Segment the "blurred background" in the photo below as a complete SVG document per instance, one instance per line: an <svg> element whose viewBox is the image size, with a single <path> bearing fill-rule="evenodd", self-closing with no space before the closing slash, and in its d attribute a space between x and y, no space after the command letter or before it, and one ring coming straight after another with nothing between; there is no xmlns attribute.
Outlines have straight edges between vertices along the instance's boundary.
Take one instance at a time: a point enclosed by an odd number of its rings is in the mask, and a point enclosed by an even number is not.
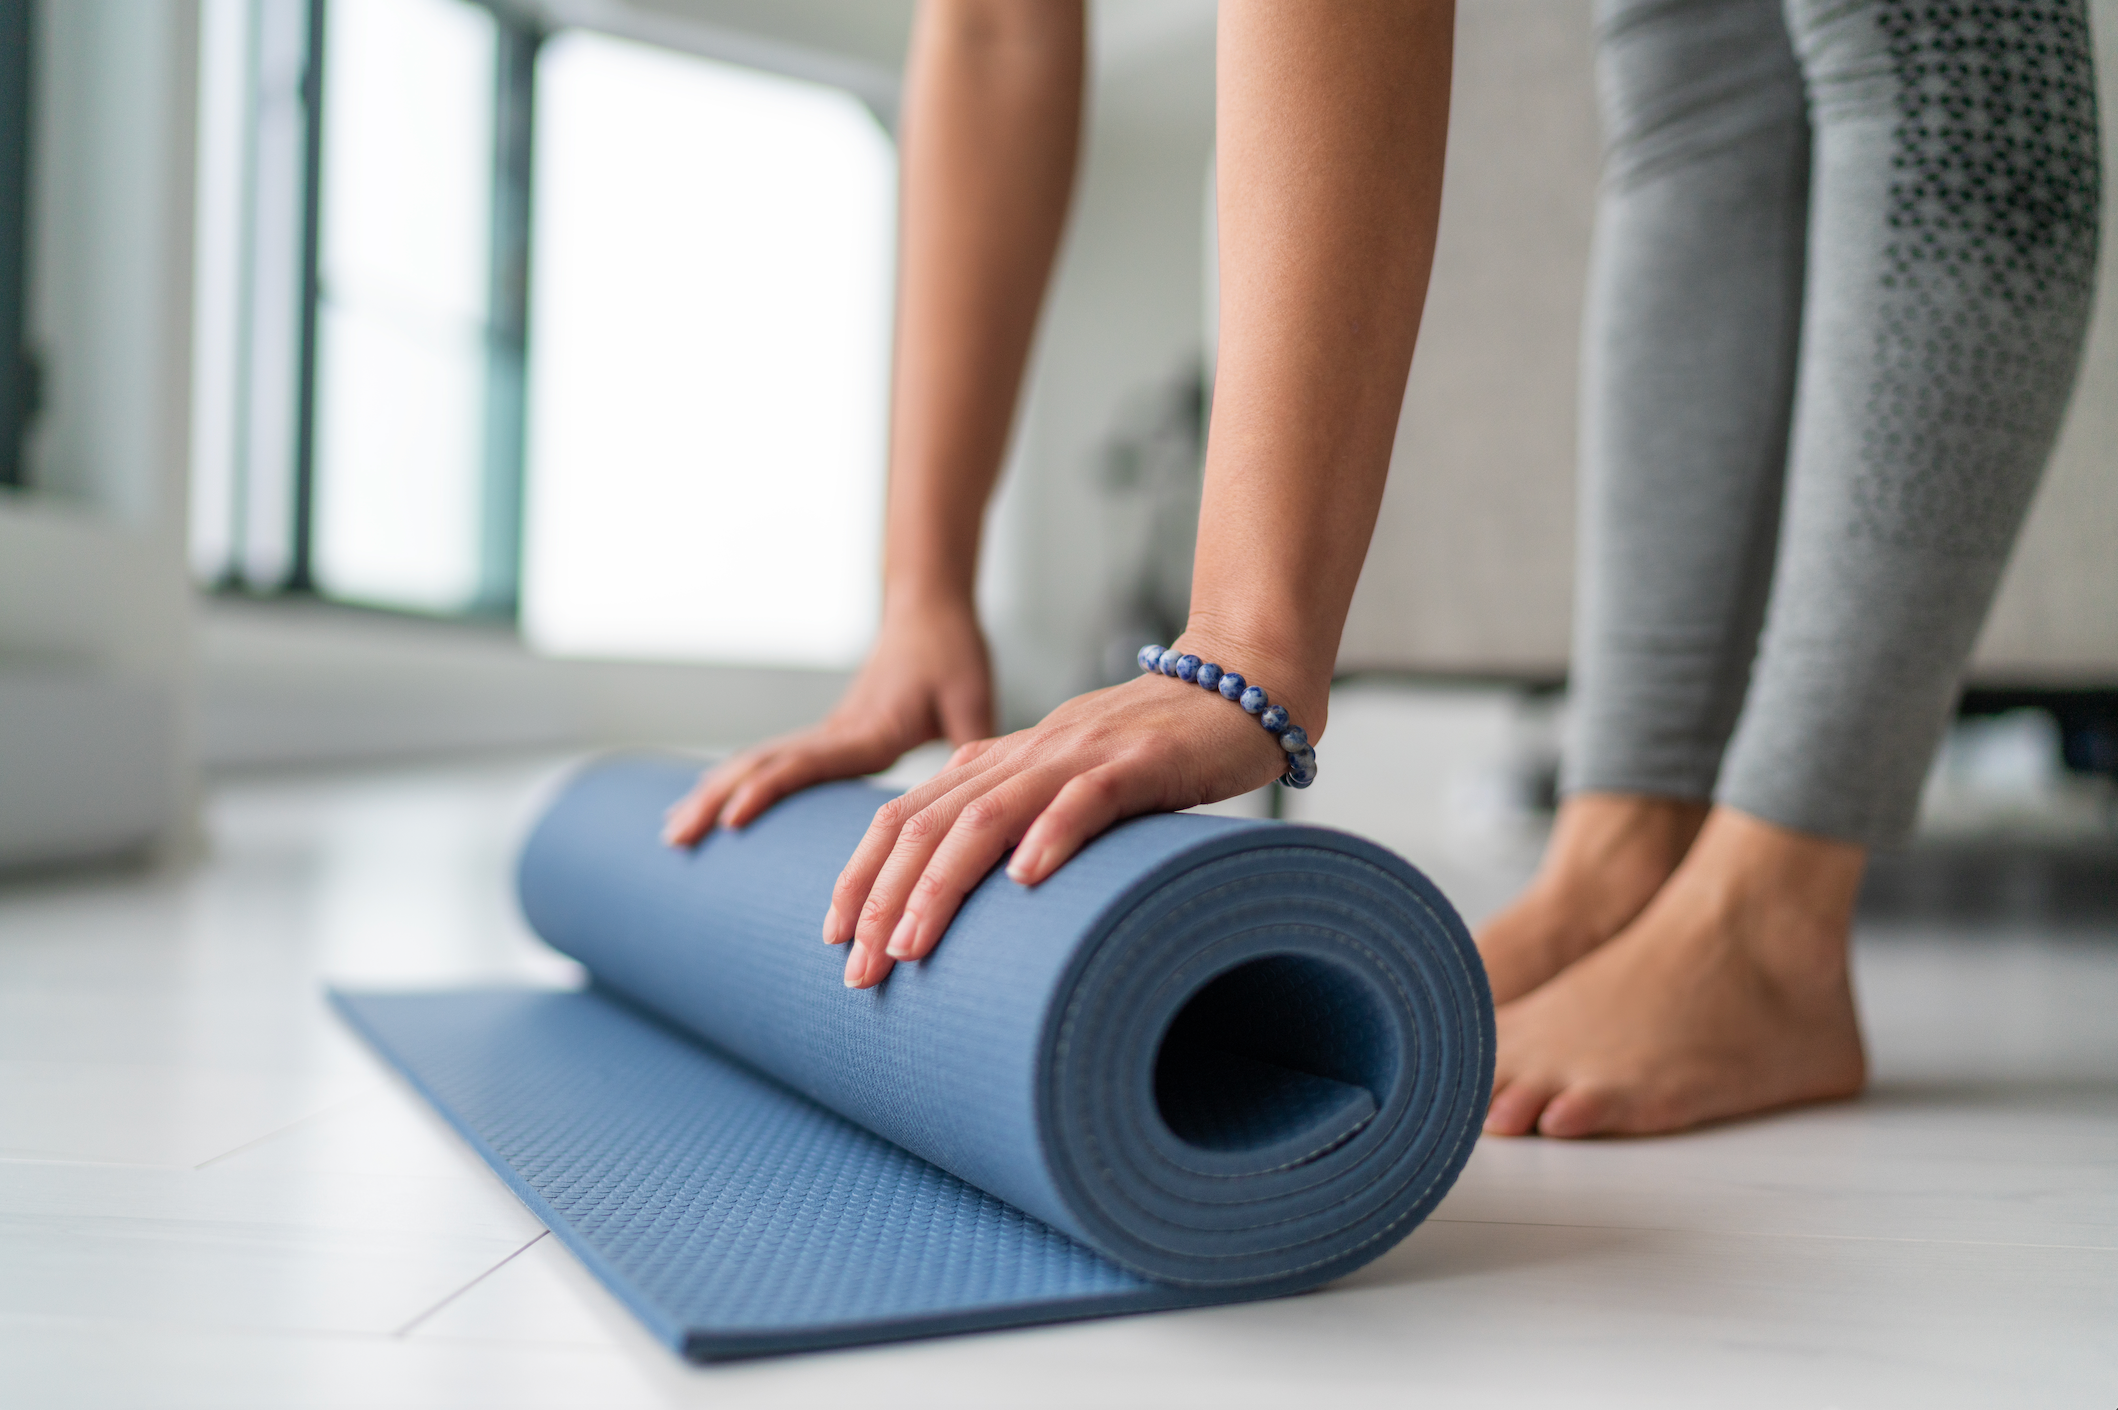
<svg viewBox="0 0 2118 1410"><path fill-rule="evenodd" d="M571 753L641 741L725 749L814 720L837 697L875 622L894 252L896 108L910 0L0 0L0 865L194 852L211 781L249 773ZM1576 343L1598 152L1586 0L1463 0L1441 245L1383 516L1346 635L1332 744L1343 765L1291 807L1405 844L1532 846L1550 800L1570 615ZM1093 7L1093 96L1078 196L989 533L981 592L1010 727L1130 669L1136 646L1177 632L1184 610L1214 347L1213 0L1113 0ZM2118 763L2118 317L2108 240L2103 300L2068 425L1976 658L1971 691L1927 793L1926 832L2109 841ZM2098 34L2118 37L2118 0L2096 0ZM2104 66L2104 114L2118 113L2118 64Z"/></svg>

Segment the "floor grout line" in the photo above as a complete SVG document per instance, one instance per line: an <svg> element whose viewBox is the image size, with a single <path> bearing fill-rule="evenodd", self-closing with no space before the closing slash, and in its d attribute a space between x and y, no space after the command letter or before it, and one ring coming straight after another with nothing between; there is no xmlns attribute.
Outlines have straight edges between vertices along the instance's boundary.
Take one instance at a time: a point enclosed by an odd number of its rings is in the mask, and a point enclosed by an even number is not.
<svg viewBox="0 0 2118 1410"><path fill-rule="evenodd" d="M542 1229L532 1238L468 1282L448 1294L431 1307L416 1316L391 1335L400 1339L409 1336L416 1328L527 1251L538 1242L549 1236L549 1229Z"/></svg>
<svg viewBox="0 0 2118 1410"><path fill-rule="evenodd" d="M195 1170L202 1170L216 1163L271 1140L309 1122L331 1114L373 1095L372 1089L348 1096L297 1118L283 1125L213 1156L191 1168Z"/></svg>

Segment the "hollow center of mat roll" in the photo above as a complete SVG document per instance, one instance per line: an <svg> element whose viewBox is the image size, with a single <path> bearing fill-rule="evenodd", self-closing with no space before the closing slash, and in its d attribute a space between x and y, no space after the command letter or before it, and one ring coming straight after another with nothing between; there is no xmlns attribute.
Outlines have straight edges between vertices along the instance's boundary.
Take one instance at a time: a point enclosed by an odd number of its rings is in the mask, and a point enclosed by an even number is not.
<svg viewBox="0 0 2118 1410"><path fill-rule="evenodd" d="M1154 1071L1157 1109L1169 1131L1189 1146L1221 1156L1248 1156L1243 1165L1267 1169L1315 1158L1343 1143L1373 1118L1390 1062L1387 1020L1362 981L1337 965L1308 956L1284 954L1251 961L1212 979L1185 1002L1162 1039Z"/></svg>

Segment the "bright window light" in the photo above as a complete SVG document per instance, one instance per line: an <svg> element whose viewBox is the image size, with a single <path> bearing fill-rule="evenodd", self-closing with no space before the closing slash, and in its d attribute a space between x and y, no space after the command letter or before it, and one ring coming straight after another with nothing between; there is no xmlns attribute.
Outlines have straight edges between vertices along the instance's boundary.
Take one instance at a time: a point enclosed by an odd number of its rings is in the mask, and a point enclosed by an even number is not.
<svg viewBox="0 0 2118 1410"><path fill-rule="evenodd" d="M490 12L461 0L356 0L327 7L326 57L315 476L314 569L319 589L336 599L451 613L471 606L480 588L497 31Z"/></svg>
<svg viewBox="0 0 2118 1410"><path fill-rule="evenodd" d="M534 646L558 654L827 666L852 664L871 638L877 606L895 212L895 149L871 113L847 93L577 30L550 40L539 57L523 627Z"/></svg>

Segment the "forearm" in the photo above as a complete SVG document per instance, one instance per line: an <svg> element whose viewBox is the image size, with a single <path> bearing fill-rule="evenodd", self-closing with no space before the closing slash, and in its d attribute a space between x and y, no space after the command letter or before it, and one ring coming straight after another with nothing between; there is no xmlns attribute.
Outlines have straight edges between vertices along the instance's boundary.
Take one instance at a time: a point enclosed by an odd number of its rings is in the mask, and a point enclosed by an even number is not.
<svg viewBox="0 0 2118 1410"><path fill-rule="evenodd" d="M970 604L984 507L1000 468L1039 308L1055 255L1073 183L1081 114L1086 23L1081 0L923 0L914 27L903 122L900 287L894 368L885 562L885 605Z"/></svg>
<svg viewBox="0 0 2118 1410"><path fill-rule="evenodd" d="M1448 108L1453 6L1445 1L1344 0L1328 5L1223 0L1219 19L1218 194L1222 313L1215 399L1186 647L1211 649L1283 701L1314 738L1320 732L1340 636L1378 512L1428 280L1438 218Z"/></svg>

